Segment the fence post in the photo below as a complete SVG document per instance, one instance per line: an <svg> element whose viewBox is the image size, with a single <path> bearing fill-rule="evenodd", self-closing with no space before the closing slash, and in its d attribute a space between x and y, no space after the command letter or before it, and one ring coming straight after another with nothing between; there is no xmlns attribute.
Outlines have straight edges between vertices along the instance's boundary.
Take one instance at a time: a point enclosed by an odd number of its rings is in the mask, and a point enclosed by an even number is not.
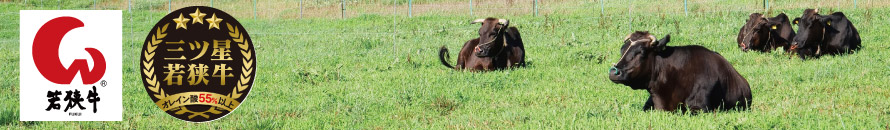
<svg viewBox="0 0 890 130"><path fill-rule="evenodd" d="M131 21L133 21L132 14L132 5L131 0L128 0L128 4L127 2L128 8L128 15L129 19L128 17L130 23L134 23ZM133 36L133 32L132 25L130 25L129 28L129 32L127 40L128 38L129 40L127 41L132 41Z"/></svg>
<svg viewBox="0 0 890 130"><path fill-rule="evenodd" d="M59 9L60 11L62 8L62 0L59 0L59 5L58 3Z"/></svg>
<svg viewBox="0 0 890 130"><path fill-rule="evenodd" d="M254 8L253 7L254 11L254 20L258 19L257 18L257 0L253 0L253 4Z"/></svg>
<svg viewBox="0 0 890 130"><path fill-rule="evenodd" d="M539 0L534 0L534 10L535 16L538 16L538 3L537 5L538 1Z"/></svg>
<svg viewBox="0 0 890 130"><path fill-rule="evenodd" d="M393 0L393 18L392 39L392 52L397 52L396 49L396 45L397 27L398 27L397 24L398 12L396 8L397 6L397 0ZM398 58L397 54L393 54L394 61L395 60L399 59Z"/></svg>
<svg viewBox="0 0 890 130"><path fill-rule="evenodd" d="M688 16L688 0L684 0L684 11L686 16Z"/></svg>
<svg viewBox="0 0 890 130"><path fill-rule="evenodd" d="M210 0L210 7L213 7L213 0Z"/></svg>
<svg viewBox="0 0 890 130"><path fill-rule="evenodd" d="M633 4L634 0L631 0L631 1L628 8L628 20L629 18L628 25L630 26L628 26L631 31L633 31L632 21L633 22L632 16L632 12Z"/></svg>
<svg viewBox="0 0 890 130"><path fill-rule="evenodd" d="M168 13L172 12L172 0L168 0Z"/></svg>
<svg viewBox="0 0 890 130"><path fill-rule="evenodd" d="M149 7L154 7L152 6L154 5L150 2L149 1L149 6L148 5L149 8L147 9L150 14L151 12L152 10L153 12L152 8ZM151 18L148 19L153 19L153 15L147 15Z"/></svg>
<svg viewBox="0 0 890 130"><path fill-rule="evenodd" d="M472 1L474 0L469 0L470 2L469 6L470 10L470 16L473 16L473 2Z"/></svg>
<svg viewBox="0 0 890 130"><path fill-rule="evenodd" d="M300 0L299 7L300 5L300 13L299 16L300 14L300 19L303 19L303 0Z"/></svg>
<svg viewBox="0 0 890 130"><path fill-rule="evenodd" d="M599 0L601 4L601 15L604 15L604 0Z"/></svg>
<svg viewBox="0 0 890 130"><path fill-rule="evenodd" d="M97 7L97 5L95 4L97 4L96 1L97 0L93 0L94 11Z"/></svg>
<svg viewBox="0 0 890 130"><path fill-rule="evenodd" d="M341 18L344 19L345 19L345 0L342 0L341 3Z"/></svg>
<svg viewBox="0 0 890 130"><path fill-rule="evenodd" d="M769 8L769 0L763 0L763 8L766 10L770 9Z"/></svg>
<svg viewBox="0 0 890 130"><path fill-rule="evenodd" d="M858 8L857 7L857 0L854 0L854 9Z"/></svg>
<svg viewBox="0 0 890 130"><path fill-rule="evenodd" d="M408 1L408 5L409 9L408 7L409 11L408 9L409 14L409 18L413 17L412 16L412 0L410 0Z"/></svg>

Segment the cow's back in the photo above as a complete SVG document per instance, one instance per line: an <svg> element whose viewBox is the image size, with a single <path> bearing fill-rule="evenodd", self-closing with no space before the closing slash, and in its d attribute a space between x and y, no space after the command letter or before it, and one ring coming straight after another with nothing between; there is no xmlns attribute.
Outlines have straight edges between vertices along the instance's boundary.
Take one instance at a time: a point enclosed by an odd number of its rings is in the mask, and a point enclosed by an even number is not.
<svg viewBox="0 0 890 130"><path fill-rule="evenodd" d="M747 109L749 106L752 98L749 84L747 80L721 55L714 53L716 55L711 56L712 60L717 67L718 76L720 77L718 82L724 87L723 97L723 101L714 101L717 103L721 103L723 110L726 110L734 108Z"/></svg>
<svg viewBox="0 0 890 130"><path fill-rule="evenodd" d="M858 31L853 24L843 13L839 12L828 15L831 20L831 25L828 26L831 28L826 30L825 44L830 47L829 53L842 53L857 50L861 47L861 40Z"/></svg>
<svg viewBox="0 0 890 130"><path fill-rule="evenodd" d="M710 107L716 107L719 105L725 109L736 107L734 103L744 101L739 107L746 108L751 97L749 85L746 79L740 75L730 63L719 54L700 46L683 46L679 47L670 47L665 49L671 54L663 54L659 56L666 59L661 59L663 68L660 70L668 73L662 77L672 77L664 80L674 80L672 84L665 84L673 86L688 86L688 88L676 87L674 89L687 89L679 91L692 91L700 88L690 88L694 86L703 87L714 87L710 93L716 95L710 95L716 98L722 99L722 101L719 100L709 101ZM727 102L733 102L732 104Z"/></svg>

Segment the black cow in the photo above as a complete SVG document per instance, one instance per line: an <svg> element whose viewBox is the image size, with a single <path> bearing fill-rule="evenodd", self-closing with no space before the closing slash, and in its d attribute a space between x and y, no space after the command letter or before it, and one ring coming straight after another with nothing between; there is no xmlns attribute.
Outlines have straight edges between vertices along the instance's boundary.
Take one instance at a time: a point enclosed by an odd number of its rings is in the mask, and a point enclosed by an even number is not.
<svg viewBox="0 0 890 130"><path fill-rule="evenodd" d="M678 109L685 111L689 108L694 114L698 111L725 110L736 108L743 111L750 106L752 98L748 82L733 68L731 64L720 55L701 46L694 45L686 46L665 46L670 40L669 34L657 42L655 37L647 32L638 31L627 36L621 49L621 56L619 60L609 71L609 78L612 82L626 85L633 89L647 89L650 95L644 106L644 110L657 109L671 111Z"/></svg>
<svg viewBox="0 0 890 130"><path fill-rule="evenodd" d="M790 52L789 48L791 39L796 35L791 25L789 17L782 13L781 13L775 17L768 18L759 13L752 13L744 26L740 30L737 41L740 49L745 52L749 50L754 50L762 52L767 52L782 47L786 52Z"/></svg>
<svg viewBox="0 0 890 130"><path fill-rule="evenodd" d="M459 53L456 66L452 66L446 61L449 58L446 46L442 46L439 54L441 63L447 67L458 70L462 69L475 70L493 70L502 69L515 66L525 66L525 49L519 32L517 28L509 26L509 21L505 19L490 18L474 20L471 24L479 23L483 24L479 30L479 37L466 42Z"/></svg>
<svg viewBox="0 0 890 130"><path fill-rule="evenodd" d="M798 25L798 35L793 39L792 46L792 50L795 50L802 59L806 59L808 57L813 57L817 58L825 54L834 55L841 54L852 53L861 48L861 40L858 31L842 12L837 12L830 15L819 15L817 9L806 9L802 17L794 19L794 23Z"/></svg>

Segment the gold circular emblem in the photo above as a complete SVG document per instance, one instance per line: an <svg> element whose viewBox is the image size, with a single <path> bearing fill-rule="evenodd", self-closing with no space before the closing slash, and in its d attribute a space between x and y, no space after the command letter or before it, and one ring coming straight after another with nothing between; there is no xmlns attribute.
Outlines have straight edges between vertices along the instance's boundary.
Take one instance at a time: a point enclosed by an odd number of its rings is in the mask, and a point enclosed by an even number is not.
<svg viewBox="0 0 890 130"><path fill-rule="evenodd" d="M158 107L170 115L179 119L191 122L203 122L215 120L225 116L236 109L246 99L254 81L256 65L256 56L252 42L247 32L235 18L224 12L215 8L200 6L193 6L176 10L161 19L151 30L145 41L140 60L142 78L146 90L149 96Z"/></svg>

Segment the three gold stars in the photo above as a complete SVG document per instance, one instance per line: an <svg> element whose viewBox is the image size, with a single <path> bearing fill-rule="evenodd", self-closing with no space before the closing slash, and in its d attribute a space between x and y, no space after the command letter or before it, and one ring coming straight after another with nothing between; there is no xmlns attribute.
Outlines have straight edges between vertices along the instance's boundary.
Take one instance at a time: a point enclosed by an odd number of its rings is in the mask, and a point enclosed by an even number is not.
<svg viewBox="0 0 890 130"><path fill-rule="evenodd" d="M198 23L203 24L205 20L208 22L209 29L214 29L212 28L220 29L219 25L223 19L216 17L215 13L213 13L211 18L203 19L206 15L206 13L199 12L201 11L197 9L195 9L197 10L193 13L188 14L190 15L192 19L185 18L181 12L178 18L171 19L176 23L176 29L182 28L187 30L187 27L189 20L192 20L191 24L193 24Z"/></svg>
<svg viewBox="0 0 890 130"><path fill-rule="evenodd" d="M192 24L199 23L203 24L203 17L207 15L205 13L201 13L199 9L195 9L197 10L193 13L188 14L194 19L192 22Z"/></svg>
<svg viewBox="0 0 890 130"><path fill-rule="evenodd" d="M206 19L207 23L208 21L209 27L208 29L217 28L215 29L220 29L219 26L219 22L220 24L223 19L220 19L216 17L215 13L214 13L211 18Z"/></svg>
<svg viewBox="0 0 890 130"><path fill-rule="evenodd" d="M176 29L183 28L183 29L187 29L187 26L186 25L190 19L186 18L185 19L181 13L180 16L178 18L174 18L173 20L176 24Z"/></svg>

